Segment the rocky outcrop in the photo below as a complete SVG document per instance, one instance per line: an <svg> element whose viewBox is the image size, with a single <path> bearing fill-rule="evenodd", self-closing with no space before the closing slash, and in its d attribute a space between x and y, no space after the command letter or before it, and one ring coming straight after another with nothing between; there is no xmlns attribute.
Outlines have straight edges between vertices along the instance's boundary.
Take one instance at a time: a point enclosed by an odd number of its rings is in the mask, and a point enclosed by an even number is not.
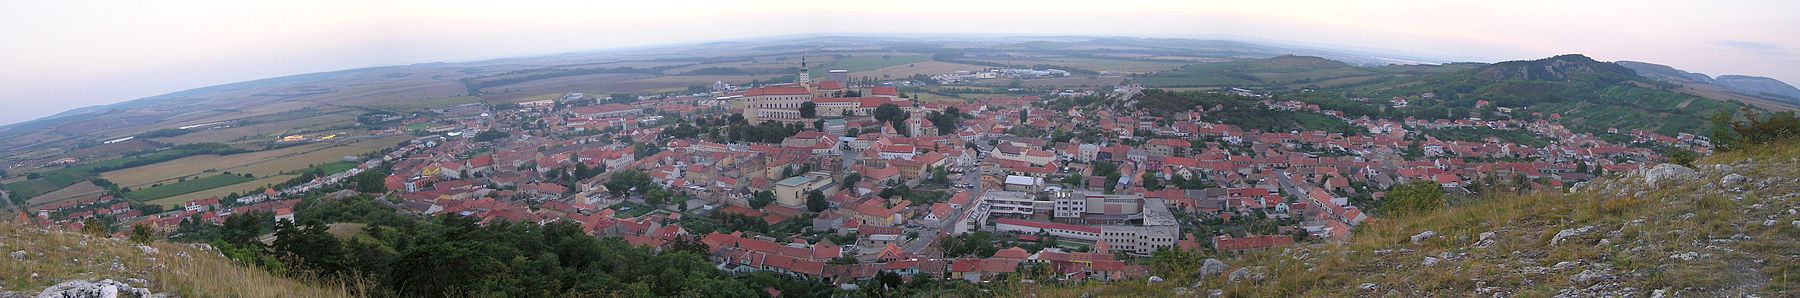
<svg viewBox="0 0 1800 298"><path fill-rule="evenodd" d="M1656 166L1644 172L1644 183L1652 188L1669 185L1673 183L1678 183L1697 178L1700 175L1693 169L1680 165L1664 163Z"/></svg>
<svg viewBox="0 0 1800 298"><path fill-rule="evenodd" d="M61 283L45 289L35 297L42 298L103 298L126 297L166 297L166 295L153 293L147 289L135 287L125 283L107 279L98 281L74 280Z"/></svg>
<svg viewBox="0 0 1800 298"><path fill-rule="evenodd" d="M1205 277L1215 277L1230 269L1230 266L1217 259L1209 258L1201 262L1203 263L1200 269L1200 276Z"/></svg>

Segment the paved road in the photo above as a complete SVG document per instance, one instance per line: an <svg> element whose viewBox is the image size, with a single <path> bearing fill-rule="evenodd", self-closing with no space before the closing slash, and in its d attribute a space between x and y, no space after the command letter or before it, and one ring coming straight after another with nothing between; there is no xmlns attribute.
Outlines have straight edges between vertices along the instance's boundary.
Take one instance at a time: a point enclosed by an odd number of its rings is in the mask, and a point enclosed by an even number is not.
<svg viewBox="0 0 1800 298"><path fill-rule="evenodd" d="M1288 194L1298 198L1306 198L1307 194L1305 189L1294 183L1292 181L1287 172L1283 169L1279 169L1275 171L1277 179L1281 188L1285 190Z"/></svg>

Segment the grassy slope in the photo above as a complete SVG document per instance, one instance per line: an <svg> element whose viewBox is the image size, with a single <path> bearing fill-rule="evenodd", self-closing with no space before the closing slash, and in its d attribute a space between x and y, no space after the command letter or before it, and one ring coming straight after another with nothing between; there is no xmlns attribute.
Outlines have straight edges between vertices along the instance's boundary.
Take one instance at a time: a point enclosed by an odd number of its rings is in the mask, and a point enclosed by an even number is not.
<svg viewBox="0 0 1800 298"><path fill-rule="evenodd" d="M6 257L0 264L0 283L6 291L33 293L66 280L81 279L93 280L108 279L123 281L134 278L147 280L150 291L188 297L348 297L346 290L339 288L323 288L275 276L263 270L240 265L223 257L216 251L183 244L154 243L155 254L147 253L128 241L104 239L71 232L51 231L0 223L0 249L6 252L25 251L28 255L22 262ZM147 285L133 283L139 288Z"/></svg>
<svg viewBox="0 0 1800 298"><path fill-rule="evenodd" d="M1575 193L1546 192L1490 198L1415 217L1373 220L1355 232L1354 241L1345 245L1318 245L1224 260L1235 267L1263 267L1268 277L1260 282L1229 282L1226 277L1176 278L1164 285L1148 285L1140 281L1080 287L1035 289L1039 296L1067 297L1090 293L1103 296L1172 296L1174 287L1189 285L1195 294L1219 289L1227 296L1310 297L1397 296L1487 296L1499 291L1511 296L1544 297L1567 291L1582 295L1621 294L1629 287L1634 296L1647 296L1657 288L1688 297L1738 296L1748 294L1769 297L1800 295L1800 228L1793 224L1800 216L1789 212L1800 205L1789 195L1800 191L1800 167L1796 167L1800 146L1717 155L1702 162L1699 180L1653 188L1643 184L1641 178L1618 174ZM1718 187L1721 177L1733 173L1750 177L1742 191ZM1558 231L1591 226L1593 230L1557 245L1549 244ZM1571 278L1585 271L1602 272L1615 278L1607 282L1576 282ZM1486 247L1476 246L1480 233L1496 232L1495 243ZM1414 244L1408 238L1429 229L1439 236ZM1426 256L1456 255L1433 266L1421 265ZM1690 252L1701 256L1688 262L1670 256ZM1713 168L1716 163L1734 167L1729 172ZM1360 289L1366 283L1375 285L1373 292ZM1765 220L1775 220L1774 226L1764 226Z"/></svg>

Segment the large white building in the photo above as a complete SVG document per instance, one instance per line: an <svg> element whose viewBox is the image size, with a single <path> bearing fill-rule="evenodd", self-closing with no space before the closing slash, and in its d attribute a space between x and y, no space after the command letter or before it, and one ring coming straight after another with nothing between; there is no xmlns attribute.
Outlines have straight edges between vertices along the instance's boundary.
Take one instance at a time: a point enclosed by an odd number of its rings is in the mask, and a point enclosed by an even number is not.
<svg viewBox="0 0 1800 298"><path fill-rule="evenodd" d="M986 223L988 216L1000 217L992 219L996 231L1029 234L1045 233L1067 239L1091 241L1104 241L1113 251L1139 255L1150 255L1157 250L1174 248L1180 232L1178 222L1162 199L1136 196L1094 195L1074 191L1052 192L1050 202L1038 201L1023 193L1001 191L985 194L982 203L969 215L975 219L966 219L967 226L959 222L959 233L967 231L967 227L979 227ZM1052 209L1058 222L1037 221L1021 219L1046 209Z"/></svg>

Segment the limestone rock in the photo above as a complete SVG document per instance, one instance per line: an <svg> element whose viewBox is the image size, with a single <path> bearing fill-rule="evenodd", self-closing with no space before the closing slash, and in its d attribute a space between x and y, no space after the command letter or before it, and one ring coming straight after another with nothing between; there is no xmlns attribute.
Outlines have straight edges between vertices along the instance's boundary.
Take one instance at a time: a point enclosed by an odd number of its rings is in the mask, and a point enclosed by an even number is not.
<svg viewBox="0 0 1800 298"><path fill-rule="evenodd" d="M1561 230L1554 236L1550 243L1553 246L1561 244L1566 238L1578 236L1586 233L1595 227L1590 225L1579 228L1574 228Z"/></svg>
<svg viewBox="0 0 1800 298"><path fill-rule="evenodd" d="M1422 241L1433 237L1437 234L1433 231L1428 230L1423 232L1422 232L1411 237L1411 241L1416 244Z"/></svg>
<svg viewBox="0 0 1800 298"><path fill-rule="evenodd" d="M1662 163L1645 172L1644 182L1651 187L1656 187L1675 184L1683 180L1695 179L1699 174L1691 168L1674 164Z"/></svg>
<svg viewBox="0 0 1800 298"><path fill-rule="evenodd" d="M1227 280L1233 282L1244 281L1261 281L1265 277L1262 268L1258 267L1242 267L1230 273Z"/></svg>
<svg viewBox="0 0 1800 298"><path fill-rule="evenodd" d="M1744 183L1748 181L1748 177L1741 175L1733 173L1726 176L1721 179L1720 184L1725 187L1735 187Z"/></svg>
<svg viewBox="0 0 1800 298"><path fill-rule="evenodd" d="M1205 277L1215 277L1225 272L1230 269L1230 266L1214 258L1205 259L1200 269L1200 276Z"/></svg>
<svg viewBox="0 0 1800 298"><path fill-rule="evenodd" d="M153 294L147 289L133 287L127 284L109 279L92 282L84 280L74 280L61 283L47 288L38 294L37 298L85 298L100 297L109 298L124 295L135 297L163 297L159 294Z"/></svg>

